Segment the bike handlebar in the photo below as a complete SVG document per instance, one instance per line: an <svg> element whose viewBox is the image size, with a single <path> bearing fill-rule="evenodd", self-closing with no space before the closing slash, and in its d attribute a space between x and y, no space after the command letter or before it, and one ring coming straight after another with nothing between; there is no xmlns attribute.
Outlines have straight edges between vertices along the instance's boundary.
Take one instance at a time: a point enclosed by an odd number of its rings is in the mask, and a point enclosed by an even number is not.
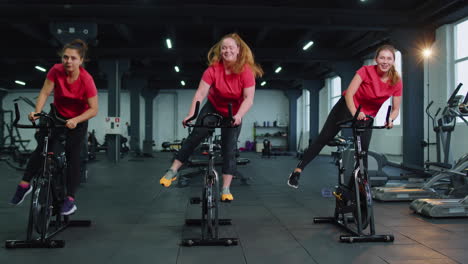
<svg viewBox="0 0 468 264"><path fill-rule="evenodd" d="M352 119L345 120L343 121L337 122L337 125L342 128L355 128L374 129L378 129L389 128L386 126L369 126L369 124L372 124L375 118L375 117L368 115L365 117L369 119L362 122L358 122L362 120L357 120L357 118L359 114L361 109L361 105L360 105ZM386 116L386 124L388 124L391 110L391 106L389 104ZM351 123L350 125L346 125L347 123Z"/></svg>
<svg viewBox="0 0 468 264"><path fill-rule="evenodd" d="M54 105L53 104L49 105L51 106L51 111L53 115L42 112L40 113L36 113L35 116L43 117L47 119L47 120L46 124L41 125L37 125L34 121L31 121L33 125L18 124L20 117L19 108L17 103L14 104L15 110L15 119L13 122L13 126L19 128L32 128L36 129L41 128L58 128L65 127L65 123L68 121L57 116L56 110ZM56 121L63 123L64 124L56 124Z"/></svg>
<svg viewBox="0 0 468 264"><path fill-rule="evenodd" d="M453 107L458 104L458 100L456 100L457 95L459 91L463 84L464 83L459 83L455 90L452 93L447 102L447 106L448 105L451 107Z"/></svg>
<svg viewBox="0 0 468 264"><path fill-rule="evenodd" d="M200 101L197 101L196 104L194 113L185 123L186 126L191 127L217 128L231 128L238 127L231 124L235 121L234 120L232 112L232 104L228 104L228 109L229 117L224 117L216 113L208 113L201 117L199 124L195 124L189 123L198 117L200 105ZM213 117L213 120L206 120L206 118L210 118L208 117Z"/></svg>

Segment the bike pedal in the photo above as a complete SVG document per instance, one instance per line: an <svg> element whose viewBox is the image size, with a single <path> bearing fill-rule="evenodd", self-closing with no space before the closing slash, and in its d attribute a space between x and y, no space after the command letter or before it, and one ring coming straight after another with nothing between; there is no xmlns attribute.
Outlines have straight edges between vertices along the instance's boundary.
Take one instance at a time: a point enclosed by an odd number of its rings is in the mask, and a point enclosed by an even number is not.
<svg viewBox="0 0 468 264"><path fill-rule="evenodd" d="M191 198L190 199L190 204L200 204L201 202L201 198L199 197L193 197Z"/></svg>
<svg viewBox="0 0 468 264"><path fill-rule="evenodd" d="M339 193L333 192L333 194L338 200L342 201L343 200L342 193Z"/></svg>

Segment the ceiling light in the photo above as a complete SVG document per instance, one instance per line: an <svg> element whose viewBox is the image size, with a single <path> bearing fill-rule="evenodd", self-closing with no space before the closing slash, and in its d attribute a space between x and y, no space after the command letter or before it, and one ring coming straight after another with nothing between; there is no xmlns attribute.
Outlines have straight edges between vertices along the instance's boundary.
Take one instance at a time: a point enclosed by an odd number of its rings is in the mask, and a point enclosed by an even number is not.
<svg viewBox="0 0 468 264"><path fill-rule="evenodd" d="M21 85L25 86L27 84L25 82L17 80L15 80L15 83Z"/></svg>
<svg viewBox="0 0 468 264"><path fill-rule="evenodd" d="M171 49L172 48L172 44L170 39L168 38L167 37L166 42L168 49Z"/></svg>
<svg viewBox="0 0 468 264"><path fill-rule="evenodd" d="M182 86L185 86L186 82L185 84L185 81L181 80L183 81L180 82Z"/></svg>
<svg viewBox="0 0 468 264"><path fill-rule="evenodd" d="M43 72L46 72L46 69L42 67L38 66L35 66L36 69Z"/></svg>
<svg viewBox="0 0 468 264"><path fill-rule="evenodd" d="M178 66L174 66L174 70L177 72L180 72L180 70Z"/></svg>
<svg viewBox="0 0 468 264"><path fill-rule="evenodd" d="M309 41L303 48L303 50L306 50L311 47L314 43L313 41Z"/></svg>
<svg viewBox="0 0 468 264"><path fill-rule="evenodd" d="M430 57L432 53L431 49L427 48L423 50L423 56L426 58Z"/></svg>
<svg viewBox="0 0 468 264"><path fill-rule="evenodd" d="M261 82L261 86L265 86L266 85L266 81L262 81L264 82Z"/></svg>
<svg viewBox="0 0 468 264"><path fill-rule="evenodd" d="M279 73L282 69L283 68L279 66L279 67L276 68L275 73Z"/></svg>

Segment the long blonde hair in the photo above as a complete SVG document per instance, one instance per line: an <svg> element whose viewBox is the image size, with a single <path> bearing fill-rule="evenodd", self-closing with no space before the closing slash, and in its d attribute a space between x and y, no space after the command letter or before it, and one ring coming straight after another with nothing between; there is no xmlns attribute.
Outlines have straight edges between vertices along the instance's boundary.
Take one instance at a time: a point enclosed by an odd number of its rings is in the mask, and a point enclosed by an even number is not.
<svg viewBox="0 0 468 264"><path fill-rule="evenodd" d="M239 48L239 53L236 62L229 68L233 73L238 74L244 70L244 66L247 65L250 67L255 77L261 77L264 73L260 65L256 64L254 58L252 51L249 47L242 39L237 33L232 33L226 35L212 47L209 51L207 57L209 66L218 63L222 62L221 50L221 46L224 39L230 38L235 41Z"/></svg>
<svg viewBox="0 0 468 264"><path fill-rule="evenodd" d="M394 65L393 64L390 70L389 69L388 75L390 83L392 86L399 82L401 79L400 75L397 71ZM385 45L380 46L377 50L375 54L375 58L376 60L382 50L386 50L390 51L393 54L394 62L396 58L396 50L393 46L389 44L385 44Z"/></svg>

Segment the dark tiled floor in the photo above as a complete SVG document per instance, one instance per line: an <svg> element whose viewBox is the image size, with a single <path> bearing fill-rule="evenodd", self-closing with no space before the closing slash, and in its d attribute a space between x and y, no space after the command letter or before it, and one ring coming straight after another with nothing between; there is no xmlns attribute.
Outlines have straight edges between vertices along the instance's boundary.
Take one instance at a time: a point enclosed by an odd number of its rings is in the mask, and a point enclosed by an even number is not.
<svg viewBox="0 0 468 264"><path fill-rule="evenodd" d="M298 190L288 188L285 183L287 175L297 162L293 157L278 157L274 159L262 159L252 153L244 154L252 160L250 164L239 169L244 175L252 178L251 185L243 187L236 179L232 188L236 201L230 204L222 204L220 216L232 218L234 225L222 227L222 236L238 236L240 244L234 247L195 247L189 248L178 246L182 237L197 236L200 230L183 226L185 218L197 218L201 212L199 206L188 204L188 198L201 193L199 178L194 180L190 187L165 189L158 185L159 178L168 166L171 158L170 153L157 153L155 158L133 161L126 159L115 165L103 160L90 164L90 179L80 190L77 199L79 209L74 219L92 219L93 225L89 228L68 229L57 237L66 240L66 247L62 249L24 249L8 250L0 247L0 263L163 263L206 263L218 261L224 264L255 263L364 263L431 264L468 263L468 219L428 219L412 214L407 203L376 203L375 212L378 233L394 233L395 243L344 244L337 241L341 231L332 225L313 224L312 217L332 215L334 200L321 195L322 188L332 188L336 181L336 170L327 157L320 157L307 167ZM27 221L28 202L19 207L10 207L7 203L20 177L19 173L0 163L1 178L0 201L0 240L24 238Z"/></svg>

